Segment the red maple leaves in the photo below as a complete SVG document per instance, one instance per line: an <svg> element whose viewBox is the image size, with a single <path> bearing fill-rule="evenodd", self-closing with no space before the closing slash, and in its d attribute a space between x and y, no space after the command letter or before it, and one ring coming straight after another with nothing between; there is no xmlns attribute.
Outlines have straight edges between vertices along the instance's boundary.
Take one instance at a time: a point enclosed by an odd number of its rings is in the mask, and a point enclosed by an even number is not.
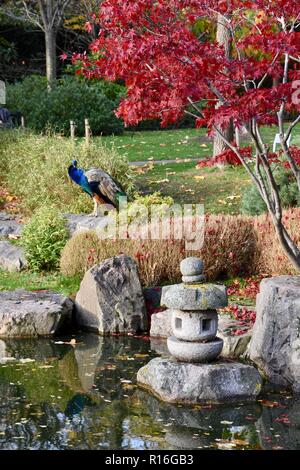
<svg viewBox="0 0 300 470"><path fill-rule="evenodd" d="M183 0L107 0L102 3L98 19L100 34L91 46L92 55L81 56L82 64L80 71L88 77L101 77L111 80L121 79L126 83L127 94L121 103L117 113L128 124L135 124L144 119L159 118L163 125L177 121L187 109L201 119L201 124L207 124L211 129L215 125L225 127L232 118L238 126L254 117L259 119L259 124L273 124L281 104L285 102L289 110L300 109L300 105L292 102L292 82L274 86L258 87L259 81L267 74L275 79L282 75L282 65L285 54L299 56L300 33L289 29L291 22L299 13L299 2L286 0L277 2L266 0L251 1ZM218 12L226 16L229 26L236 36L234 40L235 46L232 59L226 58L224 49L204 35L199 35L195 26L204 18L216 23ZM291 72L294 81L300 75L297 65ZM217 110L215 105L219 99L223 103ZM198 104L204 100L204 108ZM79 60L77 54L73 60Z"/></svg>

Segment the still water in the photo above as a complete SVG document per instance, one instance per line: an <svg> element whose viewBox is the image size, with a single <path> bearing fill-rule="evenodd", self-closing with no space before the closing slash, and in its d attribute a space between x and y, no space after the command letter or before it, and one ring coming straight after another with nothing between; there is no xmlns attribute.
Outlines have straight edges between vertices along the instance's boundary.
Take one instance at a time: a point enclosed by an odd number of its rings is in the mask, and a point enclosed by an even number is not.
<svg viewBox="0 0 300 470"><path fill-rule="evenodd" d="M187 407L164 404L136 386L136 371L152 358L157 356L157 345L145 340L126 337L103 338L90 334L76 337L76 345L68 344L70 337L64 341L52 340L0 341L0 412L0 449L166 449L170 450L206 448L221 449L300 449L300 404L287 395L264 397L263 401L252 405L240 403L228 407Z"/></svg>

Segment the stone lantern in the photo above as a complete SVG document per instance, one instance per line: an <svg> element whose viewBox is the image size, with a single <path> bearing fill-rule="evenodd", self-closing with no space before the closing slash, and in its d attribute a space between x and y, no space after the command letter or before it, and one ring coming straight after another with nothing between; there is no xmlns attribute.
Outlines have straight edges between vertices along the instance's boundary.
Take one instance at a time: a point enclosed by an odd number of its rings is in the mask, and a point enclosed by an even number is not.
<svg viewBox="0 0 300 470"><path fill-rule="evenodd" d="M167 344L171 357L162 357L154 359L138 371L137 379L138 384L166 402L193 404L200 403L223 403L235 401L254 401L261 390L262 380L257 370L252 365L225 360L220 357L223 346L223 340L217 337L218 323L218 316L217 309L226 307L228 303L226 287L222 285L205 282L203 262L199 258L191 257L183 260L180 266L183 282L177 285L165 286L162 290L161 305L169 308L172 312L171 320L173 335L167 339Z"/></svg>
<svg viewBox="0 0 300 470"><path fill-rule="evenodd" d="M168 348L172 356L179 360L194 363L209 362L217 358L221 353L223 346L223 340L216 338L218 327L218 314L216 309L226 307L228 303L226 289L224 286L209 284L204 284L205 278L203 274L203 262L197 258L187 258L181 262L180 269L181 269L183 284L168 287L163 289L162 299L162 303L172 310L172 328L174 336L168 339Z"/></svg>

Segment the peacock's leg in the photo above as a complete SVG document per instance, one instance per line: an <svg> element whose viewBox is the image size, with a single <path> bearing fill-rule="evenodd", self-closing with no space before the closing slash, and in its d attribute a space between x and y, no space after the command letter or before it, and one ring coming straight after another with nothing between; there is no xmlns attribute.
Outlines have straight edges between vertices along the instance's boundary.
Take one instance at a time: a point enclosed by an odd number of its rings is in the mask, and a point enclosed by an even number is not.
<svg viewBox="0 0 300 470"><path fill-rule="evenodd" d="M94 199L94 209L93 213L94 217L98 217L98 204L95 198Z"/></svg>

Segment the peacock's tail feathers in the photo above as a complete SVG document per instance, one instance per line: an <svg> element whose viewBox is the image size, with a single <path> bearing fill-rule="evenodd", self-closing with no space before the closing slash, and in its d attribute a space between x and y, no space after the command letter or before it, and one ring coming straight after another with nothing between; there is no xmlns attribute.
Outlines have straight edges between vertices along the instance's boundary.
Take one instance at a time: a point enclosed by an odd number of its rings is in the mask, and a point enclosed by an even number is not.
<svg viewBox="0 0 300 470"><path fill-rule="evenodd" d="M85 172L85 175L92 189L105 199L112 204L117 207L119 206L119 200L121 196L126 196L126 194L118 183L108 174L102 170L97 168L93 168Z"/></svg>

